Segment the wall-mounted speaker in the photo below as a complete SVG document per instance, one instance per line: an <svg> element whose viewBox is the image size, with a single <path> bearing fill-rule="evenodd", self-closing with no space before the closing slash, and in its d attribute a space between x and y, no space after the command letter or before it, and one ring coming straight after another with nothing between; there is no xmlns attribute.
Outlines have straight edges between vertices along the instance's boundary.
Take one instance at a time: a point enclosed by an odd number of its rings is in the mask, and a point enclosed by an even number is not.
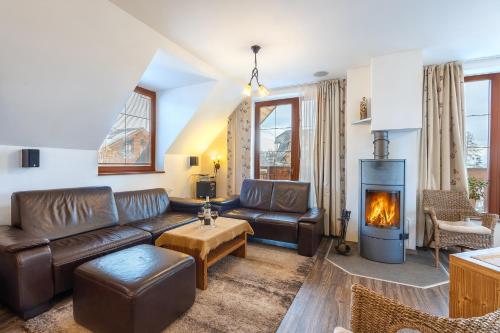
<svg viewBox="0 0 500 333"><path fill-rule="evenodd" d="M22 149L22 166L23 168L30 167L39 167L40 165L39 159L40 157L40 153L39 149Z"/></svg>
<svg viewBox="0 0 500 333"><path fill-rule="evenodd" d="M190 156L189 159L189 165L192 166L198 166L199 164L199 160L198 156Z"/></svg>

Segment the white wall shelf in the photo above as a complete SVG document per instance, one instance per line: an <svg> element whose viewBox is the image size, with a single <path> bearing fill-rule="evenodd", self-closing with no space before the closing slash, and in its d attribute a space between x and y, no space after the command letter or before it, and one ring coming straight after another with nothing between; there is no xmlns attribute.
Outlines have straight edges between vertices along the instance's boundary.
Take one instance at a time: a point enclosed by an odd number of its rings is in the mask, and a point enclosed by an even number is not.
<svg viewBox="0 0 500 333"><path fill-rule="evenodd" d="M353 125L370 124L371 122L371 117L367 118L353 122L352 121L352 125Z"/></svg>

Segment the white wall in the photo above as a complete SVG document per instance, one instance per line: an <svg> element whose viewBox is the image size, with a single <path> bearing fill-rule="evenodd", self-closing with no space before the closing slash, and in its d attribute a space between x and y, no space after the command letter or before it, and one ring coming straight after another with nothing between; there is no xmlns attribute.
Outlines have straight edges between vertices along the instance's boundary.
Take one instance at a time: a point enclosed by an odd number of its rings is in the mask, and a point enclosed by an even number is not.
<svg viewBox="0 0 500 333"><path fill-rule="evenodd" d="M401 52L378 57L372 58L371 63L371 101L372 121L371 126L372 130L394 130L414 128L421 128L422 124L422 97L423 65L422 54L421 50L412 50L414 51Z"/></svg>
<svg viewBox="0 0 500 333"><path fill-rule="evenodd" d="M346 129L346 162L346 208L351 211L351 218L346 237L347 241L358 241L359 205L359 160L373 158L373 145L371 144L372 138L369 124L352 125L353 122L359 120L359 105L362 97L367 97L370 102L370 66L366 66L347 70L346 105L345 123Z"/></svg>
<svg viewBox="0 0 500 333"><path fill-rule="evenodd" d="M161 156L167 152L183 129L191 120L196 111L214 86L215 82L204 83L157 92L157 156ZM157 170L163 170L170 167L163 164L163 159L159 158L157 165ZM183 154L199 155L199 152L184 151ZM209 138L207 141L212 142Z"/></svg>
<svg viewBox="0 0 500 333"><path fill-rule="evenodd" d="M165 173L137 175L127 175L97 176L97 152L92 150L82 150L47 148L40 148L40 168L20 168L20 150L24 147L10 146L0 146L0 200L0 224L10 224L10 195L16 191L57 188L104 185L111 186L116 191L142 189L160 187L166 189L171 196L182 196L187 197L192 195L192 175L200 172L200 167L189 167L187 155L165 155L165 163L168 167Z"/></svg>
<svg viewBox="0 0 500 333"><path fill-rule="evenodd" d="M370 124L364 124L352 125L353 122L359 120L359 104L363 96L371 99L370 93L372 83L370 66L366 66L348 70L347 75L346 106L346 208L351 211L351 219L347 233L347 240L358 242L359 206L359 159L373 158L373 141ZM390 142L389 149L389 158L406 159L405 224L406 232L410 233L410 238L405 245L409 248L414 249L416 245L416 197L417 189L420 131L413 129L405 130L389 131L389 138Z"/></svg>
<svg viewBox="0 0 500 333"><path fill-rule="evenodd" d="M200 101L194 87L191 93L191 98L199 101L193 112L201 111L200 120L185 124L188 129L177 133L183 137L175 141L175 148L171 153L188 154L194 145L200 154L215 138L223 126L225 118L241 97L241 86L109 1L77 1L55 0L36 1L20 0L16 1L0 1L0 44L2 48L2 60L0 64L0 144L94 150L99 147L134 88L141 81L154 90L162 90L173 85L212 80L216 82L205 96L208 101ZM161 75L176 75L176 79L160 80ZM205 144L193 143L192 136L197 131L197 140ZM151 81L160 82L160 87L151 85ZM169 74L155 73L167 69ZM162 153L171 148L167 146ZM153 58L152 66L147 70ZM215 125L205 125L211 122Z"/></svg>

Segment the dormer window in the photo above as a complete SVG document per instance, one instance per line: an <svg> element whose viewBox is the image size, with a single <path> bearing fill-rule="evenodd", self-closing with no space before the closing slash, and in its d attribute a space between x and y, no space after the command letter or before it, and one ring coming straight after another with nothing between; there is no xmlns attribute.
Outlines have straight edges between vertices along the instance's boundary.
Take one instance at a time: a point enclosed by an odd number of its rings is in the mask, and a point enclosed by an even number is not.
<svg viewBox="0 0 500 333"><path fill-rule="evenodd" d="M98 151L98 170L100 175L111 174L138 173L155 171L155 132L156 124L155 120L156 116L156 92L139 87L137 87L127 102Z"/></svg>

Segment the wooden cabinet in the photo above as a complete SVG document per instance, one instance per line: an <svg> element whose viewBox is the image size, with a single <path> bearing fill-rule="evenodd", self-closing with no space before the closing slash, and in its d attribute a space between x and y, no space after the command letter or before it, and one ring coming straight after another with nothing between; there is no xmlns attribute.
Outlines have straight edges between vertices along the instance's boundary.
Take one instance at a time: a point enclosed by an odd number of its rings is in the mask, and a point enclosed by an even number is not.
<svg viewBox="0 0 500 333"><path fill-rule="evenodd" d="M474 258L478 256L491 255L496 253L500 254L500 248L494 248L483 250L465 252L458 254L450 255L450 296L449 313L450 317L455 318L461 317L466 318L484 315L494 311L500 307L500 267L488 263Z"/></svg>

